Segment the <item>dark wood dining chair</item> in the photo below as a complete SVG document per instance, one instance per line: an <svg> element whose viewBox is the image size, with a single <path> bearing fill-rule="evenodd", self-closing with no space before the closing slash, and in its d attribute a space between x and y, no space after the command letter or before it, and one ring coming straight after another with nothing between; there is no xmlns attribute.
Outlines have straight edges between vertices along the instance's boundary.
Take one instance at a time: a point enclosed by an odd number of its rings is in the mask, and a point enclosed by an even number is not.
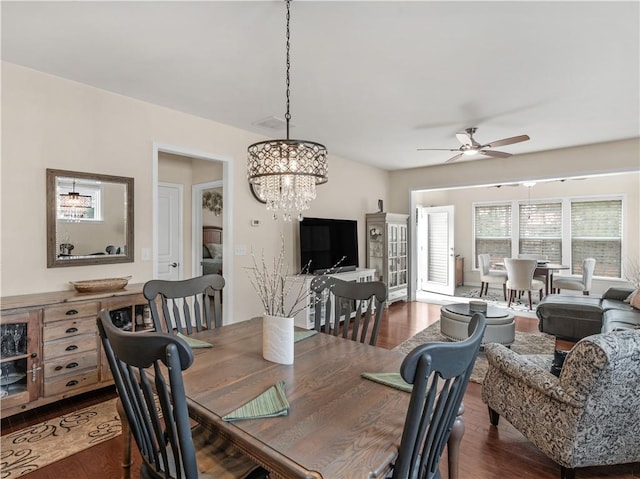
<svg viewBox="0 0 640 479"><path fill-rule="evenodd" d="M439 463L444 448L449 438L477 357L486 327L486 318L481 313L477 313L471 319L469 329L471 333L469 338L460 342L434 342L421 345L409 353L402 363L400 370L402 378L413 386L397 459L393 467L392 479L440 479Z"/></svg>
<svg viewBox="0 0 640 479"><path fill-rule="evenodd" d="M211 274L178 281L158 280L150 280L143 286L143 294L150 307L151 316L155 330L159 332L177 332L188 335L213 327L218 327L222 325L222 290L225 284L224 278L217 274Z"/></svg>
<svg viewBox="0 0 640 479"><path fill-rule="evenodd" d="M314 329L320 331L337 336L341 334L343 338L375 345L387 297L387 287L383 282L377 281L364 282L346 281L330 276L320 276L313 279L310 287L313 295L314 311Z"/></svg>
<svg viewBox="0 0 640 479"><path fill-rule="evenodd" d="M214 432L200 426L191 428L182 376L182 371L190 367L194 360L193 352L183 339L168 333L123 332L112 324L108 310L102 310L97 320L98 329L104 351L112 373L127 426L137 445L142 457L140 475L142 479L250 478L255 479L268 477L268 473L239 452Z"/></svg>

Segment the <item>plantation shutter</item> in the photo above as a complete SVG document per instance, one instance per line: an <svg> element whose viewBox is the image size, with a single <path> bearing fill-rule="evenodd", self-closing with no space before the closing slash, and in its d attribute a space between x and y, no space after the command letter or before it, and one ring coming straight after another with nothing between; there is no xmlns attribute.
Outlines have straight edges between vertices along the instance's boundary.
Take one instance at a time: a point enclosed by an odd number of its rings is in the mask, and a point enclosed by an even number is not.
<svg viewBox="0 0 640 479"><path fill-rule="evenodd" d="M505 257L511 257L511 204L497 204L495 205L479 205L475 206L475 248L476 258L474 258L475 267L478 267L477 259L477 255L487 253L491 255L491 264L502 262Z"/></svg>
<svg viewBox="0 0 640 479"><path fill-rule="evenodd" d="M428 281L441 284L448 284L448 251L447 251L449 235L448 222L448 216L446 212L429 214L428 219L428 246L429 250L428 261L428 273L427 275Z"/></svg>
<svg viewBox="0 0 640 479"><path fill-rule="evenodd" d="M571 206L571 228L572 274L582 274L582 264L584 259L590 257L596 259L596 265L594 275L621 278L622 232L622 199L589 201L572 201Z"/></svg>
<svg viewBox="0 0 640 479"><path fill-rule="evenodd" d="M519 229L520 233L519 242L519 252L544 256L552 263L561 263L562 253L562 202L547 203L520 204L519 209Z"/></svg>

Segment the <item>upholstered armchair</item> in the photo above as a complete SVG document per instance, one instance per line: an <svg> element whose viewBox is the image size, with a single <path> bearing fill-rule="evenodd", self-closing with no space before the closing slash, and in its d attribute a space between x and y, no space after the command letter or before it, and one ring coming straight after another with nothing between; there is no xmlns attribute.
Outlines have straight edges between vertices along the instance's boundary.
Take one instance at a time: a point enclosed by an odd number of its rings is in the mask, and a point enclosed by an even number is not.
<svg viewBox="0 0 640 479"><path fill-rule="evenodd" d="M640 331L623 331L589 336L579 341L568 354L558 378L549 372L553 355L520 355L499 344L489 344L484 347L489 366L483 385L482 399L488 405L491 423L496 426L501 415L550 458L561 466L561 479L575 478L575 468L636 462L640 461L640 360Z"/></svg>

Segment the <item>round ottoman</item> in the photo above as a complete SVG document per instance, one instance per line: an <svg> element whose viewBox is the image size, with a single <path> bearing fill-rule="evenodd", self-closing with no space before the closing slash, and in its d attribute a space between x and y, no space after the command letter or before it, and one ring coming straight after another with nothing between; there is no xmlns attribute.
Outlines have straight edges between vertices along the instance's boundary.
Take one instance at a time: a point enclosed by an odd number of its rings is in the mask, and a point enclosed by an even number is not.
<svg viewBox="0 0 640 479"><path fill-rule="evenodd" d="M484 336L482 340L482 344L489 343L499 343L508 346L514 342L515 338L515 323L513 313L507 309L489 305L485 314L487 325ZM454 303L456 304L445 305L441 307L440 331L443 335L455 341L463 340L468 338L468 329L471 318L473 314L470 310L468 303Z"/></svg>

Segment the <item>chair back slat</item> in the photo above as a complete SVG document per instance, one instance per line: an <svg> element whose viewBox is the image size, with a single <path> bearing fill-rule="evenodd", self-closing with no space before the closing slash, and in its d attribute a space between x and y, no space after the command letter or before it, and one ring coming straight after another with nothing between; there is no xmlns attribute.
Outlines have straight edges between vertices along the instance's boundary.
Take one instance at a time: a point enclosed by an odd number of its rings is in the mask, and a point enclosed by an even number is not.
<svg viewBox="0 0 640 479"><path fill-rule="evenodd" d="M224 278L216 273L179 281L153 280L147 282L144 286L143 291L145 298L149 303L152 320L156 331L179 333L188 335L222 325L222 290L225 284ZM157 308L159 302L161 307Z"/></svg>
<svg viewBox="0 0 640 479"><path fill-rule="evenodd" d="M97 320L98 330L131 433L140 451L143 462L143 477L164 477L174 479L196 479L198 475L196 458L182 377L182 372L193 363L193 352L183 339L167 333L140 333L124 332L112 325L108 311L102 310Z"/></svg>
<svg viewBox="0 0 640 479"><path fill-rule="evenodd" d="M413 385L398 456L393 471L392 479L431 479L440 477L438 468L443 450L447 443L474 365L486 327L486 320L483 314L475 313L470 324L475 327L470 337L464 341L441 343L437 342L420 345L408 354L402 364L400 371L404 380Z"/></svg>
<svg viewBox="0 0 640 479"><path fill-rule="evenodd" d="M314 296L315 314L314 329L325 333L368 344L375 345L387 297L387 286L382 282L378 281L364 282L346 281L326 275L314 278L311 284L311 291ZM325 321L323 325L322 321L323 317Z"/></svg>

